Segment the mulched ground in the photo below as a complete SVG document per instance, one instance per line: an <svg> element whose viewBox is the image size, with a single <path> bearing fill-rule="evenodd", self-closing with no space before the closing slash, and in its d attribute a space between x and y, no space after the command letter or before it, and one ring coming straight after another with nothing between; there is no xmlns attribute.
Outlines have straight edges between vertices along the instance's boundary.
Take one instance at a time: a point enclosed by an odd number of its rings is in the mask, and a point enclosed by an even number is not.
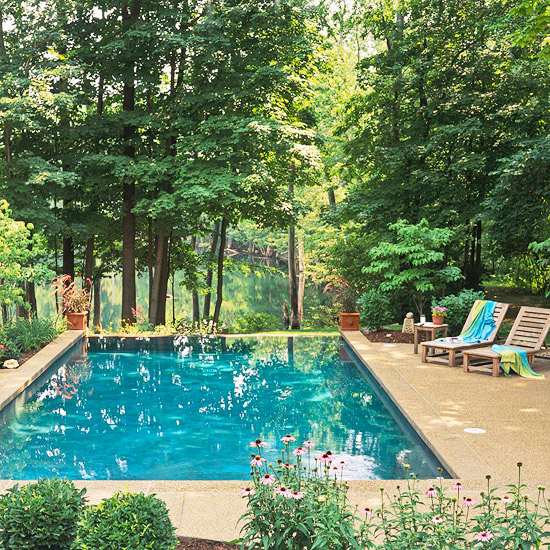
<svg viewBox="0 0 550 550"><path fill-rule="evenodd" d="M400 331L384 330L371 332L364 330L363 333L367 338L370 342L393 343L413 343L414 338L413 334L403 333Z"/></svg>
<svg viewBox="0 0 550 550"><path fill-rule="evenodd" d="M177 548L177 550L235 550L236 546L220 542L202 539L197 539L184 537L180 537L180 543Z"/></svg>

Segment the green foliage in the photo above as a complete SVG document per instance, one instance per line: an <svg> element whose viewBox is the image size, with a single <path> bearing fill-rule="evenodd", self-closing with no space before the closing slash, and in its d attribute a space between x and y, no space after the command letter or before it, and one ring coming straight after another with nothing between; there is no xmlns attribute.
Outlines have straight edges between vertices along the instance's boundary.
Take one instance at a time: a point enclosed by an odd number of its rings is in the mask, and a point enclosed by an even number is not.
<svg viewBox="0 0 550 550"><path fill-rule="evenodd" d="M460 279L461 273L459 268L445 263L445 249L451 240L453 234L450 229L438 228L431 228L427 220L423 219L417 224L411 224L403 220L389 225L391 240L381 242L370 250L368 263L363 269L363 273L371 279L372 285L379 292L389 295L404 291L414 303L419 314L422 314L427 296L444 289L446 284Z"/></svg>
<svg viewBox="0 0 550 550"><path fill-rule="evenodd" d="M78 518L84 506L84 498L85 490L77 490L71 482L63 480L42 480L37 483L30 484L22 487L16 486L0 497L0 547L6 550L69 550L72 546L76 533Z"/></svg>
<svg viewBox="0 0 550 550"><path fill-rule="evenodd" d="M241 544L246 549L294 550L311 549L347 550L354 549L408 550L416 548L467 550L473 548L496 550L503 548L541 548L550 542L550 535L546 527L550 519L544 488L539 487L536 501L530 500L521 478L521 463L518 463L518 483L508 486L505 494L491 484L491 476L486 476L486 487L477 499L465 496L462 483L446 481L440 478L437 484L422 492L414 474L409 475L410 465L403 464L407 479L392 495L381 489L381 504L378 509L364 508L360 516L350 505L347 494L348 486L342 479L344 465L328 451L323 454L299 447L301 455L291 460L291 451L287 445L277 466L269 465L261 455L261 446L257 446L257 461L253 460L251 486L242 489L243 497L247 499L247 511L243 517L244 523ZM315 467L311 465L315 457Z"/></svg>
<svg viewBox="0 0 550 550"><path fill-rule="evenodd" d="M298 458L291 468L283 465L291 463L290 451L287 447L278 466L253 467L252 486L242 491L248 502L248 510L242 518L243 523L241 544L247 549L258 548L274 550L300 550L305 549L332 550L361 549L354 527L355 517L347 502L347 485L336 482L331 472L330 464L319 464L319 472L314 471L311 465L312 459L304 449L304 456ZM267 485L261 481L268 475L274 481Z"/></svg>
<svg viewBox="0 0 550 550"><path fill-rule="evenodd" d="M44 261L46 250L44 238L38 233L34 232L34 225L14 220L7 202L0 199L0 305L9 306L23 303L23 294L22 285L27 282L44 282L54 274L48 268Z"/></svg>
<svg viewBox="0 0 550 550"><path fill-rule="evenodd" d="M175 530L170 521L165 503L153 495L118 493L110 498L104 500L98 505L87 508L82 515L78 527L78 534L74 546L74 550L112 550L116 548L126 548L134 550L175 550L177 543Z"/></svg>
<svg viewBox="0 0 550 550"><path fill-rule="evenodd" d="M276 330L282 328L281 319L269 313L253 312L245 315L236 317L229 325L229 332L237 334L242 333L242 334Z"/></svg>
<svg viewBox="0 0 550 550"><path fill-rule="evenodd" d="M392 301L388 295L379 289L371 289L361 295L358 302L361 316L361 325L370 330L377 330L388 324L392 323L395 319L395 309L392 304Z"/></svg>
<svg viewBox="0 0 550 550"><path fill-rule="evenodd" d="M465 321L475 301L484 299L484 293L481 291L477 291L469 289L465 289L457 294L449 295L439 299L434 298L432 301L432 306L442 306L447 308L446 322L449 326L449 330L451 334L457 334L461 331Z"/></svg>
<svg viewBox="0 0 550 550"><path fill-rule="evenodd" d="M65 328L64 323L58 320L33 318L29 319L19 318L0 327L0 360L13 358L17 358L24 353L38 350L55 339Z"/></svg>

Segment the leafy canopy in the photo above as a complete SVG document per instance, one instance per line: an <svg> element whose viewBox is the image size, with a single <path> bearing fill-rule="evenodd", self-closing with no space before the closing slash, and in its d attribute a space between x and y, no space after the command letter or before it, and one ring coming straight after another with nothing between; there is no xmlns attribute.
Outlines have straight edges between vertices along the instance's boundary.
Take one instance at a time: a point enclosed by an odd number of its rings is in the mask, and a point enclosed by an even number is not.
<svg viewBox="0 0 550 550"><path fill-rule="evenodd" d="M373 286L385 293L395 293L402 290L412 299L420 315L422 312L427 295L443 290L447 284L461 278L461 271L457 266L445 265L445 248L451 241L454 233L448 228L431 228L427 220L423 219L417 224L411 224L404 220L400 220L388 226L391 236L390 240L381 242L368 252L369 262L363 269L364 273L372 278L375 283Z"/></svg>

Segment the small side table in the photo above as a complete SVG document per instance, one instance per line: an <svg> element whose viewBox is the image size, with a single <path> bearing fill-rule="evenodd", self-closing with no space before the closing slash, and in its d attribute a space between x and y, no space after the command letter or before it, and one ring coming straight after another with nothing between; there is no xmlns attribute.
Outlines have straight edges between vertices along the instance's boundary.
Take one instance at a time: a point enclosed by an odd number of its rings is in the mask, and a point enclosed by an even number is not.
<svg viewBox="0 0 550 550"><path fill-rule="evenodd" d="M447 337L448 333L448 324L435 325L431 322L424 323L414 323L414 353L418 355L418 347L420 339L420 333L425 333L429 335L429 340L433 340L437 338L437 334L440 330L443 333L441 337Z"/></svg>

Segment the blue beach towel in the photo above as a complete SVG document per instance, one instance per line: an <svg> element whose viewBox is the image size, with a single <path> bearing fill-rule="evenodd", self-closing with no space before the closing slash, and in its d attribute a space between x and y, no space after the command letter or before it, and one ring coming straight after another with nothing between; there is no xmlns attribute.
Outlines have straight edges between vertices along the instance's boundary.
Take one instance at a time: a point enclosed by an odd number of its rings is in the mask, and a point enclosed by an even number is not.
<svg viewBox="0 0 550 550"><path fill-rule="evenodd" d="M512 346L504 345L493 345L492 350L500 356L500 366L505 374L509 374L511 370L515 372L522 377L529 378L544 379L544 375L534 372L529 364L527 353L520 348L516 348Z"/></svg>
<svg viewBox="0 0 550 550"><path fill-rule="evenodd" d="M473 314L470 323L466 326L458 337L445 337L435 340L436 342L447 343L479 343L487 341L493 334L496 328L496 324L494 320L494 314L496 302L488 300L478 300L473 307Z"/></svg>

